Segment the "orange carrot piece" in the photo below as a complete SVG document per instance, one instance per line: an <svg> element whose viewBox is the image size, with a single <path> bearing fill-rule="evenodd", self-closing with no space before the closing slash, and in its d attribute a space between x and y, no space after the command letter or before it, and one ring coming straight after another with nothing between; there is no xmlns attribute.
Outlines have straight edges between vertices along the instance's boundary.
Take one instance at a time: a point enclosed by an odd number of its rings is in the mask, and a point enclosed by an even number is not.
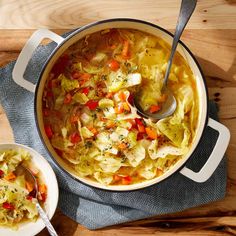
<svg viewBox="0 0 236 236"><path fill-rule="evenodd" d="M106 94L106 98L112 98L114 94L113 92L109 92Z"/></svg>
<svg viewBox="0 0 236 236"><path fill-rule="evenodd" d="M80 79L87 81L92 77L92 75L88 73L81 73L80 75Z"/></svg>
<svg viewBox="0 0 236 236"><path fill-rule="evenodd" d="M64 99L64 104L68 104L71 103L72 99L72 97L70 93L66 94L66 95Z"/></svg>
<svg viewBox="0 0 236 236"><path fill-rule="evenodd" d="M127 144L122 142L122 143L119 144L118 147L119 148L123 150L127 148Z"/></svg>
<svg viewBox="0 0 236 236"><path fill-rule="evenodd" d="M95 135L99 134L98 133L98 130L96 128L92 127L88 129Z"/></svg>
<svg viewBox="0 0 236 236"><path fill-rule="evenodd" d="M70 117L70 121L73 125L73 123L77 123L77 122L79 118L79 116L74 114Z"/></svg>
<svg viewBox="0 0 236 236"><path fill-rule="evenodd" d="M126 94L122 91L120 91L118 95L118 96L120 99L120 100L125 102L126 100Z"/></svg>
<svg viewBox="0 0 236 236"><path fill-rule="evenodd" d="M130 176L126 176L122 178L122 183L123 185L127 185L131 183L132 181L132 177Z"/></svg>
<svg viewBox="0 0 236 236"><path fill-rule="evenodd" d="M156 173L157 176L161 176L163 173L163 171L161 169L157 168Z"/></svg>
<svg viewBox="0 0 236 236"><path fill-rule="evenodd" d="M144 125L138 125L140 124L137 125L139 133L145 133L146 132L145 129Z"/></svg>
<svg viewBox="0 0 236 236"><path fill-rule="evenodd" d="M161 108L161 106L157 105L151 105L150 110L149 108L150 113L154 113L160 110Z"/></svg>
<svg viewBox="0 0 236 236"><path fill-rule="evenodd" d="M145 129L147 134L150 139L157 139L157 134L156 130L149 128L151 127L146 127Z"/></svg>
<svg viewBox="0 0 236 236"><path fill-rule="evenodd" d="M119 62L113 59L111 59L108 63L108 67L113 71L117 71L120 67L120 66Z"/></svg>
<svg viewBox="0 0 236 236"><path fill-rule="evenodd" d="M11 172L5 176L4 179L8 180L12 180L16 179L16 175L12 172Z"/></svg>
<svg viewBox="0 0 236 236"><path fill-rule="evenodd" d="M116 174L114 175L113 176L113 180L116 182L120 181L122 178L122 177Z"/></svg>
<svg viewBox="0 0 236 236"><path fill-rule="evenodd" d="M120 105L119 103L117 107L115 107L115 112L116 114L120 114L124 112L124 108L122 103L120 103Z"/></svg>
<svg viewBox="0 0 236 236"><path fill-rule="evenodd" d="M127 58L129 55L128 56L129 52L129 42L130 41L126 40L125 39L122 52L122 56L123 58Z"/></svg>

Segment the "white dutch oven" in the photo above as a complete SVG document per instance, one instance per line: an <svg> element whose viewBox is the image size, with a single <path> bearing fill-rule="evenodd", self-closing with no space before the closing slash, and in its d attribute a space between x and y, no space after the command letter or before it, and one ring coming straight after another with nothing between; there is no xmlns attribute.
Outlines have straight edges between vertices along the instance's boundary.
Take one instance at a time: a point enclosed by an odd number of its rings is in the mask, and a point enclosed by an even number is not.
<svg viewBox="0 0 236 236"><path fill-rule="evenodd" d="M64 38L52 32L45 29L39 30L34 33L24 47L18 58L13 71L13 79L18 84L31 92L35 93L35 115L38 131L45 146L55 163L64 171L75 179L93 187L109 190L118 191L127 191L139 189L158 183L178 171L183 175L197 182L203 182L210 178L222 159L228 145L230 137L229 131L225 126L214 120L208 117L208 96L205 81L199 65L190 50L181 42L179 44L177 49L182 56L186 59L196 79L198 93L200 102L199 103L199 121L198 121L196 134L189 152L177 163L169 170L161 176L145 182L126 186L105 186L99 183L86 179L77 176L75 172L58 156L50 144L43 127L42 112L42 96L45 83L47 76L54 64L63 52L70 46L86 35L108 28L128 28L140 30L162 38L170 44L172 43L173 35L169 32L160 27L150 23L133 19L111 19L93 23L80 28L76 30L66 38ZM35 49L44 38L48 38L56 42L57 46L47 60L42 70L38 83L36 85L24 79L23 75L27 65ZM204 130L208 125L219 133L218 139L214 148L210 156L205 164L198 173L184 166L186 162L191 156L196 148L202 136Z"/></svg>

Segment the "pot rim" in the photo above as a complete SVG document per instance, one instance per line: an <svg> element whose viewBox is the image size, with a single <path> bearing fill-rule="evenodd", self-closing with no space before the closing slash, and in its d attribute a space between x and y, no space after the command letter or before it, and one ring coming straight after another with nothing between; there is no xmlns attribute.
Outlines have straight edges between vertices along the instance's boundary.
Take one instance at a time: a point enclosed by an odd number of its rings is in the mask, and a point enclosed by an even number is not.
<svg viewBox="0 0 236 236"><path fill-rule="evenodd" d="M202 79L206 94L206 111L204 123L201 135L195 147L192 151L192 154L182 163L180 167L171 174L165 178L147 186L139 187L135 188L137 189L117 190L93 186L77 178L70 173L61 166L54 157L48 148L41 133L38 120L37 103L37 95L40 82L42 76L49 62L54 55L58 50L60 48L68 41L77 34L87 29L104 23L115 22L134 22L146 25L151 26L167 34L172 37L175 37L172 33L158 25L152 23L147 21L131 18L112 18L103 20L99 21L96 21L76 29L72 30L72 33L66 37L62 43L55 48L53 50L45 62L39 76L39 79L36 85L34 101L34 113L36 124L37 129L41 140L44 146L51 158L54 164L61 170L74 180L85 185L99 190L111 192L130 192L142 190L160 183L168 179L181 170L187 163L191 157L196 151L199 146L199 144L202 139L203 133L207 125L209 116L209 95L206 83L205 77L199 63L189 48L179 39L179 44L187 51L193 60L197 67L200 73Z"/></svg>

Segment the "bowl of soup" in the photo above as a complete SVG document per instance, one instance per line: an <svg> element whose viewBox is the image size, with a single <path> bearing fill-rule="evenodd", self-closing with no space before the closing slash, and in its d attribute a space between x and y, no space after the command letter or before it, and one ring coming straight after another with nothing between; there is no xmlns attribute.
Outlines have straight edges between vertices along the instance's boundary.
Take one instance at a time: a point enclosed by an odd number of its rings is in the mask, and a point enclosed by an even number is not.
<svg viewBox="0 0 236 236"><path fill-rule="evenodd" d="M26 168L33 174L37 181L38 185L38 194L37 198L39 203L50 219L53 217L58 203L58 186L55 174L47 161L38 153L34 150L24 145L13 143L1 143L0 146L0 235L16 236L31 235L35 235L45 228L45 225L40 217L36 206L35 191L36 191L35 187L29 179L28 174L23 170L19 171L19 167L23 166Z"/></svg>
<svg viewBox="0 0 236 236"><path fill-rule="evenodd" d="M221 160L229 142L229 132L227 128L218 122L208 117L208 96L205 80L199 64L191 52L180 40L173 62L169 79L168 86L173 93L177 101L177 108L173 115L154 122L150 119L141 116L133 104L133 98L138 92L140 104L144 110L154 113L160 110L166 99L166 94L162 94L162 85L173 38L172 34L159 26L143 21L132 19L110 19L81 27L65 38L46 30L40 30L35 33L23 49L16 63L13 73L13 79L17 83L35 94L35 115L38 131L45 146L56 165L73 178L86 184L101 189L117 191L128 191L144 188L162 181L177 171L196 182L204 182L211 176ZM58 45L47 60L43 68L37 86L23 78L23 73L31 54L43 37L52 38ZM204 130L207 125L218 131L219 135L217 143L207 162L198 173L191 170L184 166L197 147Z"/></svg>

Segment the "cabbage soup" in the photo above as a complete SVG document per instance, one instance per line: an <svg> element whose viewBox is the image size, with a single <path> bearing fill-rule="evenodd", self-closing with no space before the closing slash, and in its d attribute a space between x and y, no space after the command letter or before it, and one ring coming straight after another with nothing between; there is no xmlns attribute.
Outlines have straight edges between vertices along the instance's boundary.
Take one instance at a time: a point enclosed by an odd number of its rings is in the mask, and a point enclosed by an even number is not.
<svg viewBox="0 0 236 236"><path fill-rule="evenodd" d="M104 185L128 185L143 182L160 176L172 167L188 152L194 139L199 114L198 98L195 79L191 70L184 58L177 52L174 58L169 79L168 86L172 91L177 101L177 109L173 115L155 122L140 116L133 104L133 97L135 93L139 93L140 104L144 110L154 113L160 110L167 97L161 91L164 76L171 47L162 39L141 31L129 29L107 29L86 36L68 48L56 62L48 76L44 90L42 108L45 133L57 154L68 164L72 167L78 176L99 182Z"/></svg>

